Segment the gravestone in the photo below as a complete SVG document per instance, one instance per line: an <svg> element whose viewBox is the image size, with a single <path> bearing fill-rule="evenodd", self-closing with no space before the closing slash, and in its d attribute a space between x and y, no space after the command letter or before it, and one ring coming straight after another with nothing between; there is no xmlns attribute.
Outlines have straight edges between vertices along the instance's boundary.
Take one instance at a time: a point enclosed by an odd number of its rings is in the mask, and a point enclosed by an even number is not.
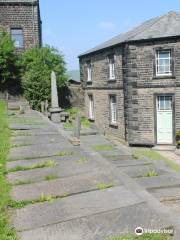
<svg viewBox="0 0 180 240"><path fill-rule="evenodd" d="M80 113L77 113L73 126L73 135L71 139L70 140L71 143L75 146L79 146L80 144L80 138L81 122L81 118Z"/></svg>
<svg viewBox="0 0 180 240"><path fill-rule="evenodd" d="M80 139L80 135L81 125L81 117L79 113L77 113L74 123L73 133L73 137L79 139Z"/></svg>
<svg viewBox="0 0 180 240"><path fill-rule="evenodd" d="M60 112L62 112L62 110L63 109L59 108L58 97L57 86L56 75L54 71L52 71L51 76L51 100L50 117L51 121L53 121L55 123L59 123L60 121Z"/></svg>
<svg viewBox="0 0 180 240"><path fill-rule="evenodd" d="M45 109L45 104L43 100L41 103L41 112L44 113Z"/></svg>
<svg viewBox="0 0 180 240"><path fill-rule="evenodd" d="M46 100L45 103L45 114L47 117L48 113L48 106L49 108L48 100Z"/></svg>

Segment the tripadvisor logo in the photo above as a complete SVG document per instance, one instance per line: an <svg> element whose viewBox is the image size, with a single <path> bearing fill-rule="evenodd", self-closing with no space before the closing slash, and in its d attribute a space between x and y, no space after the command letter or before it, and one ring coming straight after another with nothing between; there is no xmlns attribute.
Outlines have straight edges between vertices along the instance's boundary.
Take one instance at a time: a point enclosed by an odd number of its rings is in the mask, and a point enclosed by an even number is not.
<svg viewBox="0 0 180 240"><path fill-rule="evenodd" d="M141 227L137 227L135 230L135 234L138 236L144 235L143 234L144 232L142 228Z"/></svg>

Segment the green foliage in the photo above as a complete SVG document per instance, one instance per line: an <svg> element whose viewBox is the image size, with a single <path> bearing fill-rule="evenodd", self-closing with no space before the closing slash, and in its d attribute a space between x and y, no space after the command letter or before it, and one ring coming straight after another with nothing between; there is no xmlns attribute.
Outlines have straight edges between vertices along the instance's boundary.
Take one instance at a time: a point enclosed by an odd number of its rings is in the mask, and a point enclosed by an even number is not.
<svg viewBox="0 0 180 240"><path fill-rule="evenodd" d="M31 170L41 168L48 168L55 167L56 165L55 161L53 160L49 160L43 163L40 163L34 164L30 166L16 166L15 168L9 169L8 173L9 172L11 172L24 171Z"/></svg>
<svg viewBox="0 0 180 240"><path fill-rule="evenodd" d="M70 156L74 154L71 152L64 152L66 151L57 153L57 156L62 157L66 156Z"/></svg>
<svg viewBox="0 0 180 240"><path fill-rule="evenodd" d="M10 37L6 32L1 29L0 32L0 88L2 89L6 89L9 84L11 84L11 88L16 87L14 86L20 83L18 83L20 74L20 67L17 55L15 51L15 48L13 43Z"/></svg>
<svg viewBox="0 0 180 240"><path fill-rule="evenodd" d="M172 169L177 172L180 172L180 165L177 164L171 160L163 156L159 153L153 150L146 148L136 148L133 152L133 157L136 159L140 159L145 157L149 159L157 161L159 160L163 160L165 163L167 165Z"/></svg>
<svg viewBox="0 0 180 240"><path fill-rule="evenodd" d="M10 227L9 218L8 219L9 215L8 207L11 200L9 194L10 189L10 185L7 183L5 175L6 171L5 164L6 164L7 156L8 153L10 148L10 131L8 128L8 123L7 118L6 107L5 103L1 102L0 103L0 239L3 240L17 240L16 235L14 229Z"/></svg>
<svg viewBox="0 0 180 240"><path fill-rule="evenodd" d="M50 174L46 176L45 179L47 181L54 180L58 178L59 177L55 174Z"/></svg>
<svg viewBox="0 0 180 240"><path fill-rule="evenodd" d="M97 189L99 190L103 190L114 187L114 184L110 184L100 183L97 185Z"/></svg>
<svg viewBox="0 0 180 240"><path fill-rule="evenodd" d="M173 238L169 236L164 234L144 234L141 236L135 236L131 235L123 236L119 236L106 239L107 240L170 240Z"/></svg>
<svg viewBox="0 0 180 240"><path fill-rule="evenodd" d="M23 73L24 71L23 82L23 87L25 95L27 99L31 104L34 109L39 109L41 101L50 100L50 93L51 85L50 76L52 71L56 72L57 80L57 84L58 88L59 88L65 85L67 81L67 78L65 74L66 69L65 68L65 64L63 56L58 52L58 50L49 46L44 47L40 48L37 47L29 50L23 54L22 59Z"/></svg>
<svg viewBox="0 0 180 240"><path fill-rule="evenodd" d="M110 145L96 145L92 147L93 150L98 151L110 151L114 150L114 147Z"/></svg>

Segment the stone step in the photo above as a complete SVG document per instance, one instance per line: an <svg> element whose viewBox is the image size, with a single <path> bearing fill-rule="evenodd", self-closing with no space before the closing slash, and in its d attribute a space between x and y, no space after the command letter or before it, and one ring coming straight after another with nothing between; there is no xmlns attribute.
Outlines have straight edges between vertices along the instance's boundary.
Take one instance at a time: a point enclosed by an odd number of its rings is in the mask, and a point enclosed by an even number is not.
<svg viewBox="0 0 180 240"><path fill-rule="evenodd" d="M34 200L39 199L42 195L56 197L60 197L72 195L80 193L87 192L98 189L98 184L109 184L114 186L117 185L121 185L118 181L114 179L113 175L102 174L94 173L91 173L87 174L83 174L75 176L58 179L49 181L45 181L38 183L31 184L18 186L14 186L12 189L11 194L12 198L16 200L17 201Z"/></svg>
<svg viewBox="0 0 180 240"><path fill-rule="evenodd" d="M14 224L15 228L19 231L23 231L41 227L62 222L64 222L79 218L112 210L143 202L140 199L122 186L109 189L84 193L72 196L62 199L55 200L53 203L43 203L31 205L26 207L22 209L18 209L15 214L14 220Z"/></svg>
<svg viewBox="0 0 180 240"><path fill-rule="evenodd" d="M162 229L170 225L167 220L160 216L155 212L151 209L150 209L146 203L140 203L134 205L122 207L111 210L106 211L108 208L103 212L100 212L79 218L79 217L58 223L48 225L43 227L35 228L27 231L19 232L19 236L20 236L22 240L59 240L101 240L108 239L113 236L117 236L126 234L130 233L134 234L134 231L137 226L148 229ZM56 210L50 214L52 215L56 215ZM47 213L46 220L48 215L48 214L45 209L44 213ZM73 205L78 205L74 201ZM62 215L66 213L66 211L60 214ZM83 205L81 210L83 212ZM89 205L87 203L87 208ZM71 208L71 205L68 206Z"/></svg>
<svg viewBox="0 0 180 240"><path fill-rule="evenodd" d="M152 150L159 151L173 151L174 152L176 148L176 146L168 145L156 145L156 146L152 148Z"/></svg>

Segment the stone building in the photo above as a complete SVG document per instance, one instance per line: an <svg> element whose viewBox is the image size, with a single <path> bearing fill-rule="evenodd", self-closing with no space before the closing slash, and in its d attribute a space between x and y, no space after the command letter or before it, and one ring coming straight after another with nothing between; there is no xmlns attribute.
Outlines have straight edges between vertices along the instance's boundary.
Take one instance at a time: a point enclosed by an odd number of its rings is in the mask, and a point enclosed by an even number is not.
<svg viewBox="0 0 180 240"><path fill-rule="evenodd" d="M106 42L84 53L79 56L81 76L81 82L85 92L85 99L86 113L90 120L95 122L98 128L104 133L114 135L125 140L130 144L137 145L175 144L175 140L176 130L180 129L180 14L175 12L170 12L162 16L157 17L147 21L125 34L121 34Z"/></svg>
<svg viewBox="0 0 180 240"><path fill-rule="evenodd" d="M2 28L8 32L14 42L16 49L21 52L35 46L40 46L42 42L41 29L41 20L40 13L39 0L0 0L0 28Z"/></svg>

